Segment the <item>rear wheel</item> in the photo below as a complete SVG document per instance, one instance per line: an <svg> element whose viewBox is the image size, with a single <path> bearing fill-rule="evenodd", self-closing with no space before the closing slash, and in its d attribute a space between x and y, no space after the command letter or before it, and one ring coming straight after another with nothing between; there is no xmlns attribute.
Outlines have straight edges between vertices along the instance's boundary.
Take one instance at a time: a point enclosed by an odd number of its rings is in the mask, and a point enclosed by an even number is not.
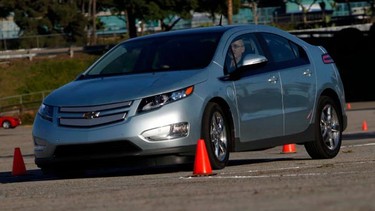
<svg viewBox="0 0 375 211"><path fill-rule="evenodd" d="M227 164L229 159L230 139L230 132L229 121L224 112L222 108L216 103L209 103L206 108L204 112L202 123L202 137L206 143L208 156L209 156L210 163L213 169L223 169Z"/></svg>
<svg viewBox="0 0 375 211"><path fill-rule="evenodd" d="M12 126L11 125L9 121L5 121L2 123L2 127L6 129L8 129Z"/></svg>
<svg viewBox="0 0 375 211"><path fill-rule="evenodd" d="M330 98L326 96L322 96L319 101L315 123L315 139L313 142L309 142L304 145L306 150L310 156L314 159L326 159L335 157L339 152L341 146L342 138L342 122L341 115L340 111L334 101Z"/></svg>

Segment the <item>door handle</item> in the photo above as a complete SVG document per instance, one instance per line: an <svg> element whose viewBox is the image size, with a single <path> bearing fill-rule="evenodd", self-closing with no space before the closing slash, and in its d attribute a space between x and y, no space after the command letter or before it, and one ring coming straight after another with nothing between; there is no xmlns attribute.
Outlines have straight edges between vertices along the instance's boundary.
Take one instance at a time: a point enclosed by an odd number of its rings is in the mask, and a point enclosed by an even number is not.
<svg viewBox="0 0 375 211"><path fill-rule="evenodd" d="M267 80L269 81L267 82L272 83L276 83L278 80L279 79L275 76L273 76Z"/></svg>
<svg viewBox="0 0 375 211"><path fill-rule="evenodd" d="M309 78L312 74L312 73L310 69L308 69L304 71L303 74L304 76L308 76Z"/></svg>

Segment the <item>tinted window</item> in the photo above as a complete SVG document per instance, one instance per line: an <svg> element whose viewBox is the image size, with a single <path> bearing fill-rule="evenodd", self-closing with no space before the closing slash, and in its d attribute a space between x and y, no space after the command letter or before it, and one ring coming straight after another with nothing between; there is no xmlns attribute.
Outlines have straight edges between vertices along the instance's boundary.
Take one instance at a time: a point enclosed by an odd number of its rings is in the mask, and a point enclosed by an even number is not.
<svg viewBox="0 0 375 211"><path fill-rule="evenodd" d="M270 53L272 58L272 62L283 64L283 63L289 66L293 66L310 63L309 62L309 61L306 53L304 49L300 46L295 43L294 43L287 39L277 35L268 33L263 33L262 35Z"/></svg>
<svg viewBox="0 0 375 211"><path fill-rule="evenodd" d="M245 55L250 54L255 54L264 55L262 49L259 44L255 35L255 34L251 33L251 34L242 35L233 40L227 52L226 61L225 65L226 67L227 72L231 72L242 65L242 61Z"/></svg>
<svg viewBox="0 0 375 211"><path fill-rule="evenodd" d="M85 75L101 75L124 74L131 74L145 72L170 71L177 70L199 69L206 67L211 61L222 33L219 33L204 33L185 35L162 36L158 37L148 38L125 42L117 46L113 49L104 57L98 61L96 65Z"/></svg>

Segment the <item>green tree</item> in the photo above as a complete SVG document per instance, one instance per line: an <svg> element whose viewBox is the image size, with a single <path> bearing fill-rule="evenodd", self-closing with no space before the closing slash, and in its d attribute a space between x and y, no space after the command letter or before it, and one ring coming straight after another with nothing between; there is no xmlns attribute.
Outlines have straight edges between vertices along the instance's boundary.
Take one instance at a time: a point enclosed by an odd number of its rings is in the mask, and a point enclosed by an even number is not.
<svg viewBox="0 0 375 211"><path fill-rule="evenodd" d="M146 19L151 20L155 17L161 22L162 30L167 31L171 30L176 23L182 18L183 19L187 19L192 18L192 14L191 12L195 10L198 6L198 1L196 0L157 0L153 1L149 1L150 5L150 7L146 10L151 11L155 8L157 12L153 12L153 14L149 16L145 16ZM170 21L172 16L174 21Z"/></svg>
<svg viewBox="0 0 375 211"><path fill-rule="evenodd" d="M232 17L230 17L234 14L238 14L240 6L241 6L241 1L239 0L203 0L199 1L199 6L196 11L199 12L207 12L209 13L214 23L216 19L216 15L222 15L226 18L228 19L228 23L231 24Z"/></svg>
<svg viewBox="0 0 375 211"><path fill-rule="evenodd" d="M24 36L31 35L38 35L38 29L45 28L45 24L49 25L50 21L46 17L49 8L44 5L48 5L48 0L34 0L36 1L28 0L15 0L15 4L13 10L15 14L15 20L16 24L20 27L21 31Z"/></svg>
<svg viewBox="0 0 375 211"><path fill-rule="evenodd" d="M307 24L307 14L312 6L319 0L312 0L311 3L306 5L303 0L287 0L287 2L293 3L298 5L298 6L302 8L302 13L304 26L305 25Z"/></svg>
<svg viewBox="0 0 375 211"><path fill-rule="evenodd" d="M0 18L4 18L8 17L15 7L15 1L13 0L0 0Z"/></svg>
<svg viewBox="0 0 375 211"><path fill-rule="evenodd" d="M171 30L176 23L182 18L191 18L191 11L193 11L197 8L198 4L198 0L113 0L114 4L120 13L123 12L126 14L129 37L137 37L137 32L136 21L138 20L144 22L155 20L159 20L161 24L162 30L166 31ZM174 20L170 22L165 20ZM179 17L175 19L174 17Z"/></svg>
<svg viewBox="0 0 375 211"><path fill-rule="evenodd" d="M198 8L194 11L201 12L208 12L211 17L214 23L217 15L223 15L228 20L228 24L232 24L232 15L238 14L240 8L252 8L253 18L254 21L257 25L258 15L259 17L258 11L258 7L276 6L280 6L284 4L284 0L200 0L198 3Z"/></svg>
<svg viewBox="0 0 375 211"><path fill-rule="evenodd" d="M85 29L88 23L87 22L87 18L86 20L82 13L77 13L73 18L71 22L70 21L66 27L65 26L64 32L68 34L70 36L69 37L68 41L77 45L85 45L87 42L87 33Z"/></svg>
<svg viewBox="0 0 375 211"><path fill-rule="evenodd" d="M20 27L21 31L20 36L23 37L61 33L67 34L67 40L74 40L82 42L85 41L83 37L78 39L78 37L83 35L82 31L85 30L87 24L87 20L80 11L78 6L84 4L85 0L74 2L76 1L62 0L57 1L45 0L0 0L0 17L7 17L12 11L15 14L14 19L16 24ZM25 40L23 45L21 42L21 47L32 47L29 41Z"/></svg>

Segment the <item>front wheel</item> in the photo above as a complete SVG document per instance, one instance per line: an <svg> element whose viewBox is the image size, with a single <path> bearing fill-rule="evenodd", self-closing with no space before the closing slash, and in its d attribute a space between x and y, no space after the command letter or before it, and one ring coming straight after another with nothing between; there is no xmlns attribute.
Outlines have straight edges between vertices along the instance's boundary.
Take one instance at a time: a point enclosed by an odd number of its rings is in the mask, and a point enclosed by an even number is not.
<svg viewBox="0 0 375 211"><path fill-rule="evenodd" d="M229 121L224 112L222 108L216 103L209 103L206 108L203 115L202 126L202 137L204 140L207 147L207 153L209 157L210 163L213 169L223 169L227 164L229 159L230 139L230 132Z"/></svg>
<svg viewBox="0 0 375 211"><path fill-rule="evenodd" d="M6 129L8 129L12 126L11 125L9 121L5 121L2 123L2 127Z"/></svg>
<svg viewBox="0 0 375 211"><path fill-rule="evenodd" d="M313 142L309 142L304 145L306 150L310 156L314 159L325 159L334 158L339 152L341 146L342 138L342 120L340 111L334 101L330 97L324 96L320 98L317 110L315 124L315 139Z"/></svg>

